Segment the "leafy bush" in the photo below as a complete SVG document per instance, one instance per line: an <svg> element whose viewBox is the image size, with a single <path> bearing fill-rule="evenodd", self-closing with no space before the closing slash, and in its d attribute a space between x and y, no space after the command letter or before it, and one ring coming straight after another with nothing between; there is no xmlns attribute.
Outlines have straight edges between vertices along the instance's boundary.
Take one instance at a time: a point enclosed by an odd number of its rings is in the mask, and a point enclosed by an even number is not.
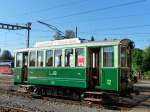
<svg viewBox="0 0 150 112"><path fill-rule="evenodd" d="M144 74L144 79L146 80L150 80L150 71L146 72Z"/></svg>

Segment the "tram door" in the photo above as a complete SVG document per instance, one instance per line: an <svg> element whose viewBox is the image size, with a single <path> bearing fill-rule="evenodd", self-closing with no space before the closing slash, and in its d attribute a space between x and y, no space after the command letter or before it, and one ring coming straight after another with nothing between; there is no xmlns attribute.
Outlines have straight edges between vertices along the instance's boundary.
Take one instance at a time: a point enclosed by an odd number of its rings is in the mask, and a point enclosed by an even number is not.
<svg viewBox="0 0 150 112"><path fill-rule="evenodd" d="M22 82L27 81L28 75L28 52L23 52L23 61L22 74Z"/></svg>
<svg viewBox="0 0 150 112"><path fill-rule="evenodd" d="M100 63L100 48L89 48L89 82L90 86L89 84L90 89L94 89L96 85L97 87L99 85L99 81L100 73L99 75L100 71L99 73Z"/></svg>

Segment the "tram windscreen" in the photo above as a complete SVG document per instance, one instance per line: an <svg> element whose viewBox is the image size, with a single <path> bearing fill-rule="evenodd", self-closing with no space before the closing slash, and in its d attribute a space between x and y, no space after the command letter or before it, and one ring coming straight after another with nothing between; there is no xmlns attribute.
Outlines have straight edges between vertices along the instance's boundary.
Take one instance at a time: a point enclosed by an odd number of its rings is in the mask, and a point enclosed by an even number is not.
<svg viewBox="0 0 150 112"><path fill-rule="evenodd" d="M131 53L130 49L126 49L128 48L123 46L121 48L121 53L120 57L121 63L121 67L130 67L131 65Z"/></svg>

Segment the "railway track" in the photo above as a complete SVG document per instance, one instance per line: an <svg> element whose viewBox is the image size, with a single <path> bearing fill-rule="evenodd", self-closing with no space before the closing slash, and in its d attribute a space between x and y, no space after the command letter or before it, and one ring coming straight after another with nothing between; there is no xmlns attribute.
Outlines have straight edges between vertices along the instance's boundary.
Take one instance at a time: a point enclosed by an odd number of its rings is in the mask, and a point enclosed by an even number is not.
<svg viewBox="0 0 150 112"><path fill-rule="evenodd" d="M9 106L1 105L0 106L0 112L28 112L28 110L23 109Z"/></svg>
<svg viewBox="0 0 150 112"><path fill-rule="evenodd" d="M147 97L144 98L138 101L135 101L136 103L131 102L129 103L123 102L125 101L119 102L113 102L113 100L111 99L106 99L104 103L103 101L101 102L93 102L87 101L79 102L81 101L70 100L70 99L57 96L53 97L55 96L41 96L37 97L34 97L35 99L37 98L43 100L45 102L49 101L50 102L54 102L67 104L72 105L89 107L104 108L121 110L130 110L141 102L145 100L146 100ZM33 97L32 95L28 93L24 92L17 91L16 86L12 85L10 84L12 83L8 84L8 88L6 90L2 84L0 89L0 93L8 94L10 96L15 96L28 97L26 98L32 99ZM0 105L0 110L2 110L1 112L7 112L7 110L9 110L8 112L26 112L26 110L20 109L19 111L19 108L6 106L2 105ZM129 98L127 98L131 100L133 99ZM134 101L134 99L132 100ZM5 110L6 108L6 111Z"/></svg>
<svg viewBox="0 0 150 112"><path fill-rule="evenodd" d="M98 109L103 108L115 110L128 111L133 109L131 108L133 108L141 102L142 102L148 98L146 97L136 101L135 102L133 97L133 99L130 98L126 98L129 99L131 99L129 100L134 102L126 102L126 100L122 100L122 102L117 102L113 101L113 97L112 99L107 99L104 101L99 102L83 101L84 102L74 100L70 100L70 99L57 96L53 97L55 96L40 96L38 97L38 96L33 98L36 99L39 99L43 101L44 102L54 102L62 104L63 103L69 105L74 105L79 106L96 108ZM0 89L0 92L3 93L7 94L11 96L18 96L25 97L31 99L34 97L30 94L28 93L27 93L13 90L13 92L10 88L10 90L4 90ZM14 112L22 112L20 111L11 111ZM27 111L22 111L25 112Z"/></svg>
<svg viewBox="0 0 150 112"><path fill-rule="evenodd" d="M59 103L63 103L71 105L79 105L89 107L104 108L114 109L121 110L129 110L134 106L136 105L127 104L118 102L112 101L112 99L108 99L104 101L98 102L100 101L96 102L98 101L91 102L93 101L83 101L71 100L67 98L58 96L36 96L36 97L31 95L31 94L23 92L14 91L10 90L9 92L9 90L5 91L4 90L0 90L0 92L1 92L14 96L12 95L26 97L32 99L30 98L41 99L45 101L55 102ZM21 111L16 111L19 112Z"/></svg>

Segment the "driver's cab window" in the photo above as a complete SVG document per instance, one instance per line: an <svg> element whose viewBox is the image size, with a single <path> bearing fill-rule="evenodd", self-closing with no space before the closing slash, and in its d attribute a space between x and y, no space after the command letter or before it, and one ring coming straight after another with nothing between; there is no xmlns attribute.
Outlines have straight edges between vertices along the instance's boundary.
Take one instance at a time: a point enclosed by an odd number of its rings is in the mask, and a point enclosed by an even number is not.
<svg viewBox="0 0 150 112"><path fill-rule="evenodd" d="M121 63L121 67L127 67L127 48L123 46L121 48L121 53L120 57Z"/></svg>

